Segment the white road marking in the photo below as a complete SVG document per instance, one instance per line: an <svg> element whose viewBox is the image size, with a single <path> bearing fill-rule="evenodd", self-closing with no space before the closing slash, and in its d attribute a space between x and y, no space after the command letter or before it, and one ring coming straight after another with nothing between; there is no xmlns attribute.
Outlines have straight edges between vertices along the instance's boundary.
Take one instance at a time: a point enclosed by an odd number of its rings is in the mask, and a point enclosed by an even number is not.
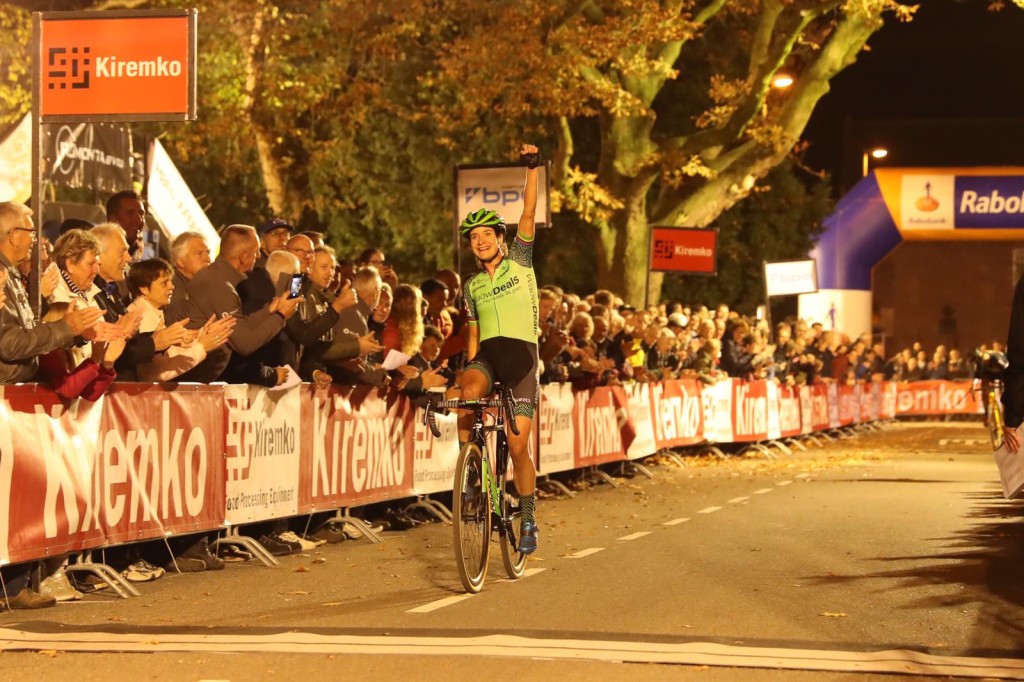
<svg viewBox="0 0 1024 682"><path fill-rule="evenodd" d="M606 549L602 547L593 547L595 548L590 548L579 551L573 554L568 555L564 558L583 558L590 555L597 553Z"/></svg>
<svg viewBox="0 0 1024 682"><path fill-rule="evenodd" d="M471 594L464 594L447 597L409 610L406 613L428 613L475 596Z"/></svg>
<svg viewBox="0 0 1024 682"><path fill-rule="evenodd" d="M737 504L746 501L747 501L751 498L744 496L740 497L737 497L729 500L728 503L733 504Z"/></svg>
<svg viewBox="0 0 1024 682"><path fill-rule="evenodd" d="M791 480L787 480L785 481L781 481L776 483L776 486L784 486L789 485L793 482Z"/></svg>
<svg viewBox="0 0 1024 682"><path fill-rule="evenodd" d="M774 489L772 488L764 488L756 491L755 490L753 494L764 494L772 491Z"/></svg>
<svg viewBox="0 0 1024 682"><path fill-rule="evenodd" d="M686 522L690 520L689 518L678 518L668 521L662 523L662 525L668 526L672 526L680 524Z"/></svg>
<svg viewBox="0 0 1024 682"><path fill-rule="evenodd" d="M697 513L702 514L706 514L714 512L723 508L720 506L712 506L698 511Z"/></svg>
<svg viewBox="0 0 1024 682"><path fill-rule="evenodd" d="M945 656L909 650L855 651L744 646L702 642L671 643L620 640L544 639L501 634L470 637L337 635L290 632L262 635L240 634L202 634L81 632L45 634L2 628L0 632L0 651L124 652L145 653L191 652L362 655L369 654L386 655L491 656L740 667L772 669L1016 679L1024 680L1024 660L1017 658Z"/></svg>
<svg viewBox="0 0 1024 682"><path fill-rule="evenodd" d="M807 478L811 476L811 474L807 473L800 473L795 476L795 478Z"/></svg>
<svg viewBox="0 0 1024 682"><path fill-rule="evenodd" d="M496 581L496 582L501 583L505 583L516 582L524 578L530 577L546 570L546 568L537 567L526 569L522 577L518 579L507 578L503 578Z"/></svg>
<svg viewBox="0 0 1024 682"><path fill-rule="evenodd" d="M949 444L949 440L947 439L940 439L938 444L940 445L938 446L945 446Z"/></svg>
<svg viewBox="0 0 1024 682"><path fill-rule="evenodd" d="M639 532L628 535L618 538L619 541L631 541L651 534L651 531L642 531L644 532Z"/></svg>

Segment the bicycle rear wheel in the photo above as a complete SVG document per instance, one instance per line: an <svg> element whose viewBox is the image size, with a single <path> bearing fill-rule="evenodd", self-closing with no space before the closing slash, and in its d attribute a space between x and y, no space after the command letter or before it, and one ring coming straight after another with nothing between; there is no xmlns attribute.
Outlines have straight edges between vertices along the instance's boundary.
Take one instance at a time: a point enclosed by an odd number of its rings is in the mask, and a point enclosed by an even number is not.
<svg viewBox="0 0 1024 682"><path fill-rule="evenodd" d="M521 525L521 515L517 504L513 504L513 497L506 489L507 484L503 477L498 483L500 492L501 506L500 510L502 527L500 534L500 543L504 568L510 579L517 579L523 576L528 556L518 551Z"/></svg>
<svg viewBox="0 0 1024 682"><path fill-rule="evenodd" d="M1002 445L1004 424L1001 405L997 395L994 391L990 391L986 397L986 424L988 428L993 449L996 450Z"/></svg>
<svg viewBox="0 0 1024 682"><path fill-rule="evenodd" d="M457 464L453 492L453 537L457 567L460 579L467 592L477 593L482 589L487 570L491 513L490 499L486 492L481 449L476 444L468 443L462 446Z"/></svg>

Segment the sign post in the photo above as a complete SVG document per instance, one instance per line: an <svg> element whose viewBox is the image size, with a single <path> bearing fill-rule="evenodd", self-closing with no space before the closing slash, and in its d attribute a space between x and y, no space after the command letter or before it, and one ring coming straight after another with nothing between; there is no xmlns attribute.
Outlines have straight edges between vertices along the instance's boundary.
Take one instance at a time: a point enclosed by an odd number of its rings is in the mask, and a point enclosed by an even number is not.
<svg viewBox="0 0 1024 682"><path fill-rule="evenodd" d="M34 258L34 276L39 277L40 259L39 239L42 235L42 196L43 124L56 123L155 121L183 121L196 119L196 9L179 10L150 10L51 12L33 12L32 167L32 190L31 207L37 223L37 245ZM33 304L38 315L40 304L38 290Z"/></svg>

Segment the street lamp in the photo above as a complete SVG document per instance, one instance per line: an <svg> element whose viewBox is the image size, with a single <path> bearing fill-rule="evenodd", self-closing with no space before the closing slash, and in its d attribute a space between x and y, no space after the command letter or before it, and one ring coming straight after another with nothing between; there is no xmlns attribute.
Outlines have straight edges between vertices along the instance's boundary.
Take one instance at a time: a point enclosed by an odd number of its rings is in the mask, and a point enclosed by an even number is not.
<svg viewBox="0 0 1024 682"><path fill-rule="evenodd" d="M888 150L884 148L879 147L864 151L862 155L862 175L864 178L868 174L869 168L869 157L878 160L886 158L888 154Z"/></svg>
<svg viewBox="0 0 1024 682"><path fill-rule="evenodd" d="M784 73L778 73L772 81L772 87L778 89L785 89L793 85L794 81L794 78L788 74Z"/></svg>

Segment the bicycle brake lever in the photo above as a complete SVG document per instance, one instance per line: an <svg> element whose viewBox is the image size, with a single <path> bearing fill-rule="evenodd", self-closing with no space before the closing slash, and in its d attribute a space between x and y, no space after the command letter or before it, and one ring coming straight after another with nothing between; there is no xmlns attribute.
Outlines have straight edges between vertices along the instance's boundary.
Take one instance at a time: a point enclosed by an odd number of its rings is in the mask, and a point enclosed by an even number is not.
<svg viewBox="0 0 1024 682"><path fill-rule="evenodd" d="M520 430L516 422L515 415L513 408L513 399L509 389L505 389L503 393L503 400L507 417L509 422L509 427L514 435L520 435Z"/></svg>
<svg viewBox="0 0 1024 682"><path fill-rule="evenodd" d="M424 420L428 426L432 434L436 438L441 438L441 432L436 423L435 417L435 413L433 409L433 405L432 403L427 406L425 413Z"/></svg>

